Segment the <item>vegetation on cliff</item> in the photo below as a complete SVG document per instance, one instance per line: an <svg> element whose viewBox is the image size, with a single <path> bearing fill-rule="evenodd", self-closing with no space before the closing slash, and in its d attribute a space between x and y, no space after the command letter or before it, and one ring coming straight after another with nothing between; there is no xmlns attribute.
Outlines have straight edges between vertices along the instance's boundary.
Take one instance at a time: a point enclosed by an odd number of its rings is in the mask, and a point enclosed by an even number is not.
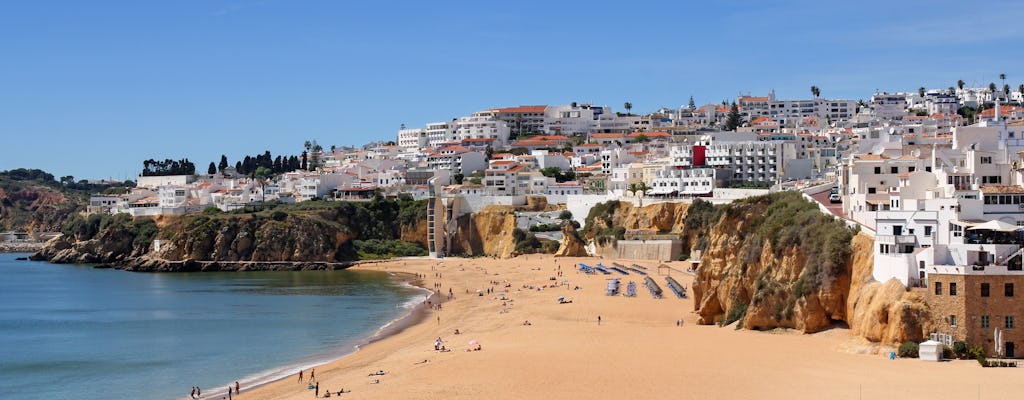
<svg viewBox="0 0 1024 400"><path fill-rule="evenodd" d="M781 192L746 199L723 206L715 206L699 201L692 205L685 224L687 234L695 238L693 248L706 251L695 283L696 307L702 323L729 324L737 320L741 326L757 329L787 327L812 332L823 329L836 320L845 320L846 299L850 280L849 262L851 251L850 243L855 232L838 219L820 212L816 204L803 199L799 192Z"/></svg>
<svg viewBox="0 0 1024 400"><path fill-rule="evenodd" d="M256 211L242 210L227 212L209 209L201 213L166 219L159 225L149 218L130 218L127 214L76 216L68 221L63 230L65 234L60 240L51 243L36 257L57 262L128 262L143 256L171 261L194 260L198 261L267 262L334 262L361 259L425 254L426 250L418 243L403 241L403 231L417 231L408 227L417 225L426 218L426 201L415 201L407 195L394 201L378 196L367 202L336 202L314 201L271 207ZM162 239L159 251L151 246L154 239Z"/></svg>
<svg viewBox="0 0 1024 400"><path fill-rule="evenodd" d="M100 192L124 192L125 187L135 185L130 181L123 184L93 184L83 180L75 181L74 176L62 176L59 181L51 174L37 169L16 169L7 171L0 171L0 229L22 231L40 231L53 232L60 231L66 220L75 213L84 211L91 193Z"/></svg>

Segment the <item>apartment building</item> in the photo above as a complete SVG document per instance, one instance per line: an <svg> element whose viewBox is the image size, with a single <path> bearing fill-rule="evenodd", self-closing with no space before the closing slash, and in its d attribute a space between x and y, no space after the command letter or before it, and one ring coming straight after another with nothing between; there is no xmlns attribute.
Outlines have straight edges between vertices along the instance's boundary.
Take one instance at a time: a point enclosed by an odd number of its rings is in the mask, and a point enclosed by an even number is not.
<svg viewBox="0 0 1024 400"><path fill-rule="evenodd" d="M793 126L798 124L805 118L811 117L826 121L836 122L850 120L857 112L857 102L852 100L828 99L817 98L806 100L780 100L776 98L774 91L770 91L767 97L759 97L739 95L737 102L739 110L745 121L752 121L761 116L767 117L780 125L788 125Z"/></svg>

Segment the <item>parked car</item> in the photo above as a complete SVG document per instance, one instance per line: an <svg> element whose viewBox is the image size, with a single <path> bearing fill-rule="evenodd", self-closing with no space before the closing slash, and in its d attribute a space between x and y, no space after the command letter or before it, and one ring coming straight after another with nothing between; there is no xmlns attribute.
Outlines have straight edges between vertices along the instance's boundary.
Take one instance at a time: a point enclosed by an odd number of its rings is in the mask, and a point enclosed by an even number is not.
<svg viewBox="0 0 1024 400"><path fill-rule="evenodd" d="M829 199L830 203L840 203L842 202L841 197L838 193L833 193L829 195Z"/></svg>
<svg viewBox="0 0 1024 400"><path fill-rule="evenodd" d="M837 187L832 187L830 190L830 195L837 194L839 193L839 188Z"/></svg>

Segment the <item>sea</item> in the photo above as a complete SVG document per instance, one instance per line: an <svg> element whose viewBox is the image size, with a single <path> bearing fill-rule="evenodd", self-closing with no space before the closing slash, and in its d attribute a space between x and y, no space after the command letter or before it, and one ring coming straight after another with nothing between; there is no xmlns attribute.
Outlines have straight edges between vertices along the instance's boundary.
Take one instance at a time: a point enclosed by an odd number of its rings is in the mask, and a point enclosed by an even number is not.
<svg viewBox="0 0 1024 400"><path fill-rule="evenodd" d="M16 259L27 254L0 254L0 399L116 398L121 399L187 399L193 386L200 386L205 398L223 398L229 384L239 381L243 389L296 373L300 369L342 357L403 318L430 293L386 272L352 271L137 273L79 265L62 265Z"/></svg>

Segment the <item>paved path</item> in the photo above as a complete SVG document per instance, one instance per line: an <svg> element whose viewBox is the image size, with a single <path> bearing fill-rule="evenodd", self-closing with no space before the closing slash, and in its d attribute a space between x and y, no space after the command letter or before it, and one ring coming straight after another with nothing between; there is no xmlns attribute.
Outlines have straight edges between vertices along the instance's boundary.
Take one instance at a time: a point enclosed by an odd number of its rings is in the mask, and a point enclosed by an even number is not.
<svg viewBox="0 0 1024 400"><path fill-rule="evenodd" d="M837 216L844 217L842 207L842 203L831 203L829 200L829 191L825 191L811 196L811 197L823 205L832 213Z"/></svg>

